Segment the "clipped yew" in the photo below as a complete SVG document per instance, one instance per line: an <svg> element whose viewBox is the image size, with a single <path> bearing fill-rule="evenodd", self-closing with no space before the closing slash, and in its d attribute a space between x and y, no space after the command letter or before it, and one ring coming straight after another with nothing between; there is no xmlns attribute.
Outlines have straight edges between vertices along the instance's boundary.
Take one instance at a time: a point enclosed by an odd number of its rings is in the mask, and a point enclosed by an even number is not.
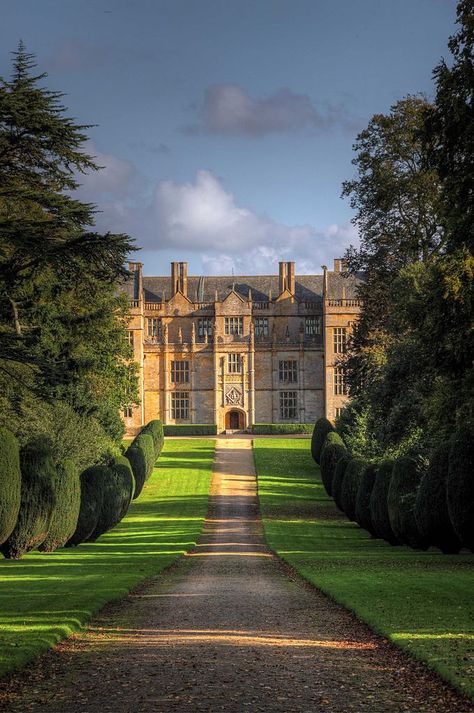
<svg viewBox="0 0 474 713"><path fill-rule="evenodd" d="M17 521L13 530L10 535L0 547L1 552L7 559L18 559L24 554L36 548L47 538L53 510L55 503L55 498L52 483L56 473L50 447L47 442L42 439L36 439L25 446L20 450L21 494L20 505Z"/></svg>
<svg viewBox="0 0 474 713"><path fill-rule="evenodd" d="M418 491L415 506L415 515L417 524L420 531L434 546L440 549L445 553L458 553L461 548L461 542L455 533L449 516L447 498L447 483L449 464L450 445L447 441L440 444L432 455L428 468L423 477Z"/></svg>
<svg viewBox="0 0 474 713"><path fill-rule="evenodd" d="M351 457L346 449L340 450L340 455L335 468L332 483L332 496L337 507L342 511L342 487L346 469L351 459Z"/></svg>
<svg viewBox="0 0 474 713"><path fill-rule="evenodd" d="M154 443L151 434L141 432L134 440L126 452L125 455L131 466L135 482L134 500L139 496L143 488L145 482L151 475L155 461Z"/></svg>
<svg viewBox="0 0 474 713"><path fill-rule="evenodd" d="M396 460L394 464L388 495L388 509L390 524L395 535L399 541L415 549L425 550L429 547L430 541L418 528L415 515L415 508L417 493L423 474L422 470L414 458L403 457Z"/></svg>
<svg viewBox="0 0 474 713"><path fill-rule="evenodd" d="M19 446L17 439L7 428L0 428L0 544L4 542L11 534L16 524L20 507L21 495L21 480Z"/></svg>
<svg viewBox="0 0 474 713"><path fill-rule="evenodd" d="M372 521L371 510L370 505L372 492L373 490L378 469L377 464L367 464L363 470L356 498L355 517L356 522L363 528L367 530L375 538L376 534Z"/></svg>
<svg viewBox="0 0 474 713"><path fill-rule="evenodd" d="M127 513L134 491L134 480L131 466L127 458L121 456L116 458L104 472L102 484L103 496L101 500L102 504L94 530L88 538L88 541L95 541L101 535L115 527L123 518Z"/></svg>
<svg viewBox="0 0 474 713"><path fill-rule="evenodd" d="M338 433L333 430L327 434L323 450L321 456L320 468L322 481L328 495L332 496L332 482L334 475L334 470L341 453L341 449L346 450L342 439Z"/></svg>
<svg viewBox="0 0 474 713"><path fill-rule="evenodd" d="M52 481L55 503L47 536L38 549L43 552L51 552L65 545L75 532L79 515L81 500L81 492L79 474L72 461L65 461L56 466L56 471Z"/></svg>
<svg viewBox="0 0 474 713"><path fill-rule="evenodd" d="M316 421L312 434L311 445L311 454L316 463L320 465L322 452L325 443L326 437L329 433L335 431L334 427L328 419L322 417Z"/></svg>
<svg viewBox="0 0 474 713"><path fill-rule="evenodd" d="M383 539L392 545L396 545L400 544L391 526L388 510L388 496L393 469L393 461L389 460L385 460L378 466L372 491L370 498L370 508L371 520L375 535Z"/></svg>
<svg viewBox="0 0 474 713"><path fill-rule="evenodd" d="M97 526L102 508L104 493L104 486L109 474L109 467L102 465L95 465L82 472L80 476L80 487L81 497L79 514L75 531L66 544L66 548L76 546L87 540L92 534Z"/></svg>
<svg viewBox="0 0 474 713"><path fill-rule="evenodd" d="M449 516L454 530L462 545L474 551L474 430L464 425L455 434L450 448L447 484L447 500Z"/></svg>
<svg viewBox="0 0 474 713"><path fill-rule="evenodd" d="M142 429L141 434L147 434L151 436L153 440L154 448L154 454L155 462L159 456L163 447L164 441L164 432L162 422L157 419L151 421Z"/></svg>
<svg viewBox="0 0 474 713"><path fill-rule="evenodd" d="M360 458L352 458L346 466L341 488L341 495L340 497L342 510L351 521L356 521L356 503L358 491L361 483L363 471L368 463Z"/></svg>

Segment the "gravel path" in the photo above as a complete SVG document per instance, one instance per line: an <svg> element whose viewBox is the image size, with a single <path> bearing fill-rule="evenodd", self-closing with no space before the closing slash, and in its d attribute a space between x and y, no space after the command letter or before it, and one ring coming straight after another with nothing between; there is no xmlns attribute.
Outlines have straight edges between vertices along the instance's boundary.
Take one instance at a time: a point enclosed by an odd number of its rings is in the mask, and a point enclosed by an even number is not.
<svg viewBox="0 0 474 713"><path fill-rule="evenodd" d="M7 711L37 711L43 713L132 713L246 711L327 713L365 712L462 713L474 710L473 706L424 668L375 635L341 607L292 576L266 548L259 518L251 440L234 438L218 440L209 512L202 538L195 550L154 582L134 592L120 604L108 608L93 624L85 635L67 640L41 659L38 665L14 678L4 691Z"/></svg>

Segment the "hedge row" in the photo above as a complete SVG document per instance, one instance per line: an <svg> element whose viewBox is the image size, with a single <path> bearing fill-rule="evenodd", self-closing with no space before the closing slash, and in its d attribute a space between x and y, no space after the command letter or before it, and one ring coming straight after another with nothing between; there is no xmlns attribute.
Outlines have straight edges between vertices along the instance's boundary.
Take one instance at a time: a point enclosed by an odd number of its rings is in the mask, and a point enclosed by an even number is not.
<svg viewBox="0 0 474 713"><path fill-rule="evenodd" d="M259 435L291 434L312 434L314 426L308 423L255 423L251 428L252 434Z"/></svg>
<svg viewBox="0 0 474 713"><path fill-rule="evenodd" d="M133 497L138 495L150 474L163 446L164 437L161 422L152 420L133 441L127 453L131 457L119 456L107 465L94 465L79 474L71 462L54 463L50 447L46 440L38 439L30 442L20 450L17 439L6 429L0 429L0 550L6 558L15 559L36 548L43 552L51 552L62 546L75 546L85 541L93 541L118 524L125 515Z"/></svg>
<svg viewBox="0 0 474 713"><path fill-rule="evenodd" d="M425 549L434 545L446 553L457 553L463 546L474 550L474 434L466 427L460 429L449 443L440 444L432 456L427 468L421 467L421 461L407 457L375 464L351 456L340 437L330 423L321 418L315 426L312 442L312 457L320 464L322 480L328 494L333 497L337 506L352 520L356 522L373 536L383 538L392 545L405 544L415 549ZM324 435L323 446L319 445Z"/></svg>
<svg viewBox="0 0 474 713"><path fill-rule="evenodd" d="M217 424L179 424L177 425L164 425L163 428L165 436L196 436L217 435Z"/></svg>

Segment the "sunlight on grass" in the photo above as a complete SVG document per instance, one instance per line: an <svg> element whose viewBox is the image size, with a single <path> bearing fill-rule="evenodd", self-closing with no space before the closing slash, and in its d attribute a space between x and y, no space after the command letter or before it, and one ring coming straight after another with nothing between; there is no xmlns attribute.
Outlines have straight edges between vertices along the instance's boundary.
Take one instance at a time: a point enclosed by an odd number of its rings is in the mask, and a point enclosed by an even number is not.
<svg viewBox="0 0 474 713"><path fill-rule="evenodd" d="M140 582L157 574L194 546L201 532L207 508L214 448L214 440L193 440L165 441L165 447L151 478L146 484L140 498L132 503L129 514L115 529L103 536L95 543L84 544L74 549L62 549L50 554L31 553L19 561L0 560L0 675L20 666L61 639L78 630L109 601L122 597Z"/></svg>
<svg viewBox="0 0 474 713"><path fill-rule="evenodd" d="M297 570L302 576L349 609L373 628L433 668L465 694L474 697L474 554L465 551L457 555L444 555L434 549L422 552L403 547L392 547L383 541L371 538L368 533L346 519L337 509L322 487L318 468L311 457L308 442L292 439L278 440L254 440L255 459L258 475L259 494L265 534L270 548Z"/></svg>

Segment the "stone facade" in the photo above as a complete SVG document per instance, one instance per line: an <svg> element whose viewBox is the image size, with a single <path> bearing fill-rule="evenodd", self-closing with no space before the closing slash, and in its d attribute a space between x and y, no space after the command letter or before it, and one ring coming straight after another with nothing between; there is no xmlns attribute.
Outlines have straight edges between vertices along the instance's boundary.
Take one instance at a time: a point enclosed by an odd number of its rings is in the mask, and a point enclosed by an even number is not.
<svg viewBox="0 0 474 713"><path fill-rule="evenodd" d="M337 361L345 347L345 342L360 308L357 293L359 278L344 272L342 261L334 260L334 270L323 269L323 274L296 276L293 262L280 262L279 275L239 277L187 277L187 263L172 263L170 277L143 277L141 263L130 263L131 279L122 287L130 299L131 313L129 336L140 371L140 405L128 411L124 417L127 431L132 434L151 419L159 418L166 424L184 423L217 424L218 431L248 429L253 423L312 422L324 414L332 420L347 401L342 374L337 367Z"/></svg>

